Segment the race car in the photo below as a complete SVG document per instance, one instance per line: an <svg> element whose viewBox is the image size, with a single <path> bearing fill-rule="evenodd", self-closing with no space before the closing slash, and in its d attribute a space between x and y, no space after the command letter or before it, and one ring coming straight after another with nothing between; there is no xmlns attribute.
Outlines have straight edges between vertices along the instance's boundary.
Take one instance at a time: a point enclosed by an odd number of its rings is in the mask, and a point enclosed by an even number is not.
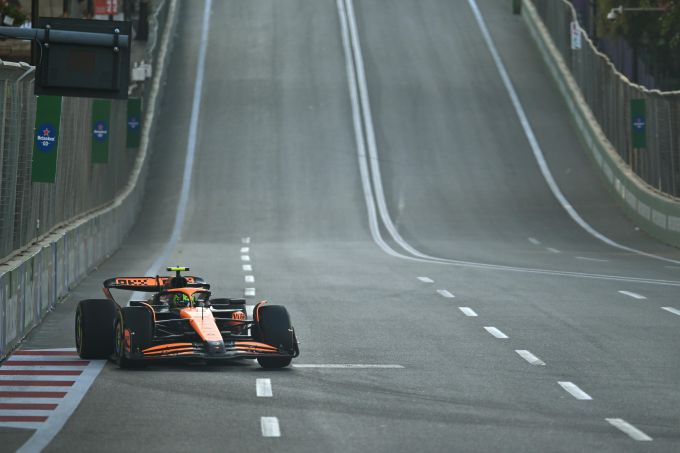
<svg viewBox="0 0 680 453"><path fill-rule="evenodd" d="M78 302L75 318L75 341L79 357L86 359L112 359L122 368L138 367L158 359L198 359L207 361L254 357L263 368L280 368L288 366L299 353L298 343L286 308L280 305L269 305L262 301L254 306L251 320L247 316L245 299L220 298L212 299L209 284L199 277L182 275L189 267L167 267L168 271L175 272L175 276L137 277L119 277L108 279L103 283L106 299L89 299ZM150 298L143 300L131 300L127 306L122 307L112 298L111 289L128 290L153 293Z"/></svg>

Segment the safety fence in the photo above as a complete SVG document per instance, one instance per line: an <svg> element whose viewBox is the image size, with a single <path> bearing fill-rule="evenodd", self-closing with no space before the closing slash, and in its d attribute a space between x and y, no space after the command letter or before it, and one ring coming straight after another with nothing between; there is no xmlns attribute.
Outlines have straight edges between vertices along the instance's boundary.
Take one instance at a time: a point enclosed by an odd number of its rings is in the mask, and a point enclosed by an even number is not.
<svg viewBox="0 0 680 453"><path fill-rule="evenodd" d="M639 177L652 187L663 193L676 197L680 196L680 91L666 92L650 90L632 83L616 69L608 57L599 51L578 22L578 16L572 4L565 0L531 0L554 44L571 73L588 105L607 138L621 157ZM631 100L644 100L646 115L631 111ZM636 140L633 131L635 121L640 131L646 132L646 144Z"/></svg>
<svg viewBox="0 0 680 453"><path fill-rule="evenodd" d="M0 65L1 102L0 161L2 168L0 187L0 240L3 254L18 248L17 253L0 264L0 359L8 354L28 331L41 322L47 312L60 300L91 270L120 246L136 219L144 192L144 181L149 159L148 143L154 127L154 113L160 101L172 35L177 19L178 0L155 0L149 18L149 39L147 43L147 61L153 61L153 77L142 90L144 107L140 145L138 149L126 149L126 102L116 101L111 103L109 163L100 168L90 163L89 147L92 100L63 98L57 176L55 184L33 183L30 178L32 139L35 113L35 99L32 93L32 72L26 65Z"/></svg>
<svg viewBox="0 0 680 453"><path fill-rule="evenodd" d="M604 181L628 216L648 234L680 248L680 200L673 196L677 187L679 127L678 102L679 92L650 91L631 83L617 72L605 56L597 52L585 33L576 23L572 32L571 23L577 20L570 4L564 0L521 0L523 17L534 40L569 109L584 145L600 171ZM636 149L632 146L639 143L639 133L633 127L631 99L638 105L640 98L646 103L647 135L646 149Z"/></svg>

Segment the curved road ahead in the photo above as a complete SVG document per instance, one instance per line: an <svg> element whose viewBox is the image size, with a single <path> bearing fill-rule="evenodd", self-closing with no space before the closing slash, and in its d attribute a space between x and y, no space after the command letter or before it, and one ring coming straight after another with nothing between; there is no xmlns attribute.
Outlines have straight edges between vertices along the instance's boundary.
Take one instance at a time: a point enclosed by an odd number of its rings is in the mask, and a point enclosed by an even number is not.
<svg viewBox="0 0 680 453"><path fill-rule="evenodd" d="M183 2L154 148L154 162L141 219L120 251L94 271L24 344L23 349L71 348L74 306L79 299L99 297L101 281L113 275L145 274L160 255L161 266L183 264L212 283L215 294L242 296L246 287L255 288L255 298L287 305L301 342L300 366L272 373L247 362L226 366L155 366L134 373L106 364L78 406L44 451L474 451L680 451L680 366L677 359L680 342L680 252L648 238L622 216L583 151L567 111L520 17L511 15L509 3L495 0L340 0L215 0L212 6L204 72L199 69L204 1ZM612 247L581 228L551 192L526 135L533 133L560 192L591 228L628 249ZM477 5L532 130L524 130L471 5ZM182 190L186 150L195 152L180 240L167 248ZM31 437L34 431L0 426L1 450L14 451ZM276 417L280 437L263 436L262 417ZM257 396L257 379L270 380L272 397Z"/></svg>

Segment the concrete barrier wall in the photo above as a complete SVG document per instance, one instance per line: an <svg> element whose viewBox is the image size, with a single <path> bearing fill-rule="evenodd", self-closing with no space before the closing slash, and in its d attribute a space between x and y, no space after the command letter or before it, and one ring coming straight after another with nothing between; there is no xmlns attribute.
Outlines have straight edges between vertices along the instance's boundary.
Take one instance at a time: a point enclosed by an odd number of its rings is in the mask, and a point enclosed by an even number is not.
<svg viewBox="0 0 680 453"><path fill-rule="evenodd" d="M6 357L28 332L40 323L51 309L96 266L119 248L135 221L140 208L144 190L144 181L149 159L149 138L153 133L155 112L162 96L163 78L166 72L173 32L177 20L178 0L163 0L154 17L158 49L156 54L153 80L147 94L141 142L138 156L125 189L108 205L84 217L75 219L68 224L54 231L39 243L27 249L0 267L0 358Z"/></svg>
<svg viewBox="0 0 680 453"><path fill-rule="evenodd" d="M680 201L662 193L647 184L631 170L618 154L600 127L558 50L555 46L545 25L538 14L531 0L523 0L522 15L552 75L570 110L583 142L594 162L600 170L602 177L628 217L647 233L671 245L680 247Z"/></svg>

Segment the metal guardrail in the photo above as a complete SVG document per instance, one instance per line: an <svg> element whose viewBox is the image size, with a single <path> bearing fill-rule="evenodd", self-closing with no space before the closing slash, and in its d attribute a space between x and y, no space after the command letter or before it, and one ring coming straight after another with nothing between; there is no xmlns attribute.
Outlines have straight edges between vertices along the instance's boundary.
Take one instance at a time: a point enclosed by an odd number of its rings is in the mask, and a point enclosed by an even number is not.
<svg viewBox="0 0 680 453"><path fill-rule="evenodd" d="M565 0L530 0L533 4L582 93L595 118L619 155L639 177L656 190L674 197L680 197L680 91L666 92L651 90L631 82L617 70L607 56L599 51L579 24L582 48L572 49L571 23L578 20L577 14L571 3ZM645 149L634 149L631 131L631 121L630 102L634 99L645 99L647 112L647 145Z"/></svg>
<svg viewBox="0 0 680 453"><path fill-rule="evenodd" d="M144 182L150 155L149 138L154 132L154 113L160 104L172 35L178 16L178 0L155 0L149 19L150 31L145 60L153 62L153 79L143 87L144 117L140 148L134 151L125 149L125 129L110 144L109 163L106 170L93 168L89 161L89 125L90 100L76 99L63 99L57 184L48 185L30 183L31 154L21 147L31 148L35 104L30 80L31 74L27 66L0 64L0 132L1 136L0 161L3 166L0 174L1 222L9 221L12 226L11 241L3 242L2 247L14 247L15 242L28 244L0 264L0 359L6 356L32 328L39 324L50 309L70 291L91 270L120 246L136 219L144 192ZM118 106L112 103L110 130L115 134L125 127L126 105L121 101ZM40 237L33 229L36 219L41 219L40 230L49 232ZM16 152L5 157L5 144ZM59 172L63 172L68 178L59 179Z"/></svg>

